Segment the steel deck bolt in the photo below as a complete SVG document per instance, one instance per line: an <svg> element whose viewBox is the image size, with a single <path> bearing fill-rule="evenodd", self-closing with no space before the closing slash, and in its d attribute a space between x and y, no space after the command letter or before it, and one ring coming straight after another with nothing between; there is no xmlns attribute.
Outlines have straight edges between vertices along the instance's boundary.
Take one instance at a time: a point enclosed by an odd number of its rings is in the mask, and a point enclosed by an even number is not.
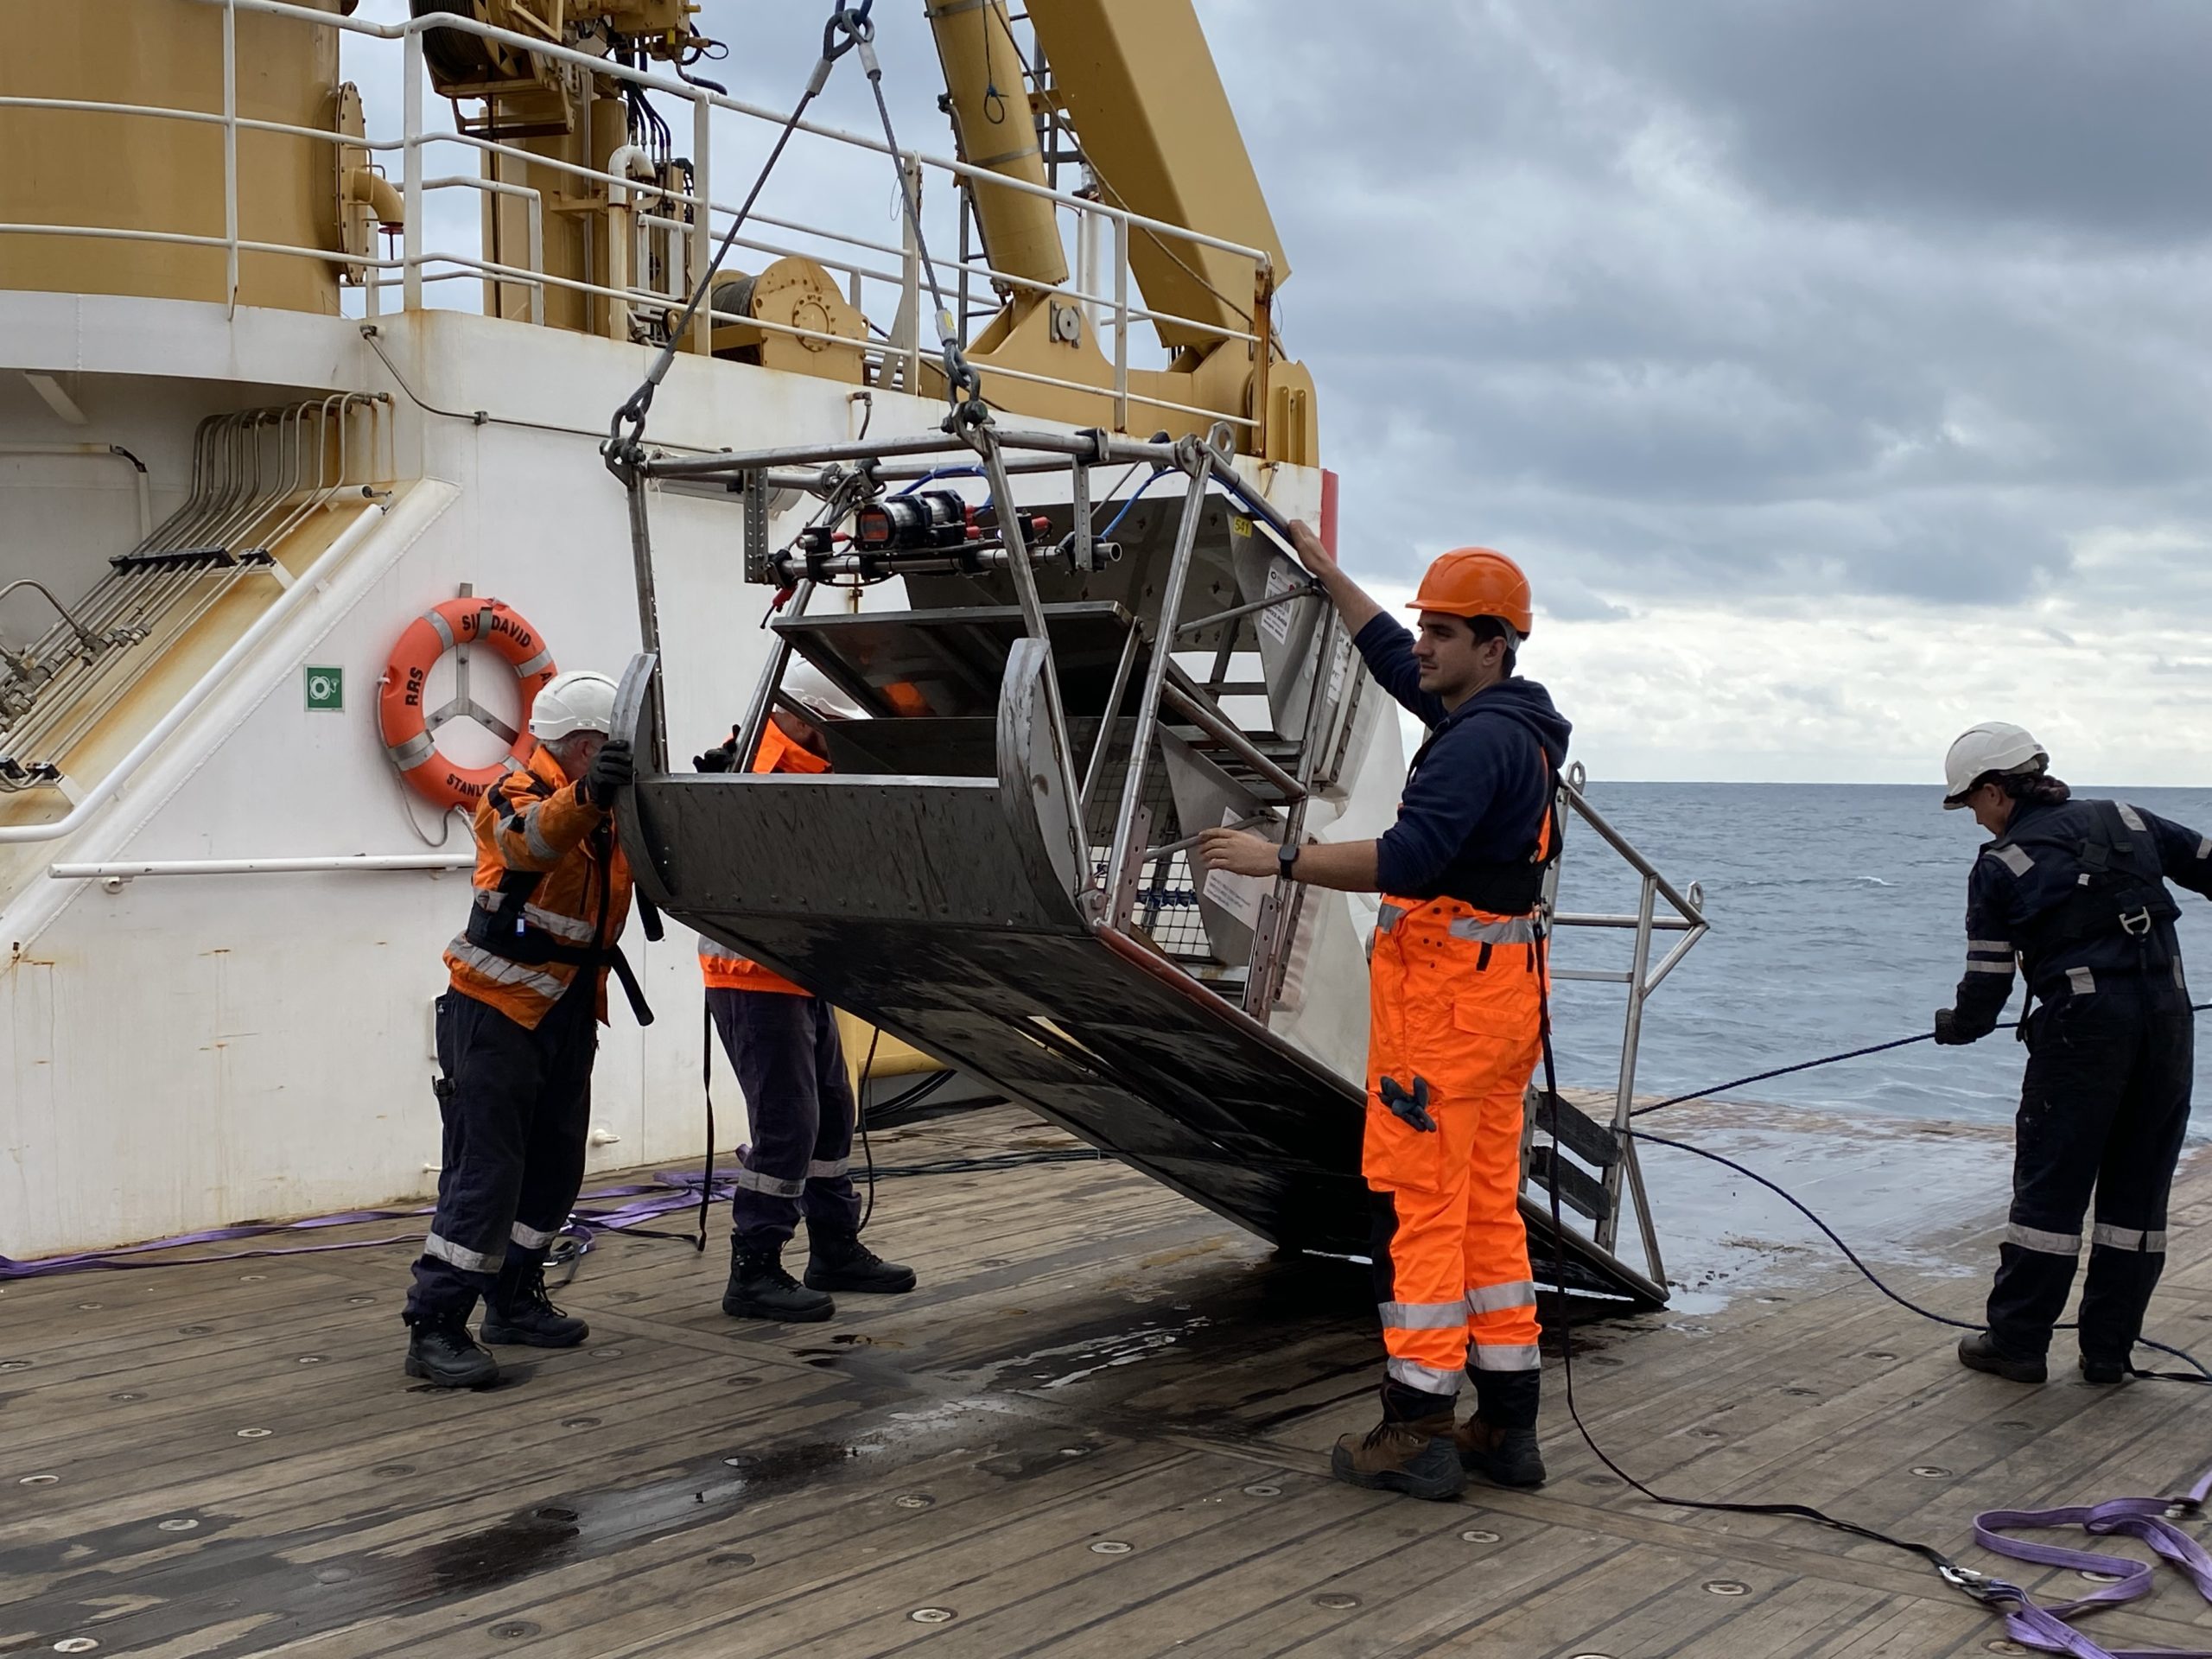
<svg viewBox="0 0 2212 1659"><path fill-rule="evenodd" d="M931 1605L914 1609L909 1616L911 1621L928 1624L949 1623L957 1617L955 1610Z"/></svg>
<svg viewBox="0 0 2212 1659"><path fill-rule="evenodd" d="M1706 1580L1701 1587L1708 1593L1724 1597L1740 1597L1749 1593L1751 1586L1741 1581L1725 1580Z"/></svg>
<svg viewBox="0 0 2212 1659"><path fill-rule="evenodd" d="M1500 1541L1501 1535L1494 1531L1479 1529L1471 1529L1461 1531L1459 1535L1463 1541L1481 1544L1488 1544Z"/></svg>
<svg viewBox="0 0 2212 1659"><path fill-rule="evenodd" d="M1329 1592L1314 1596L1312 1599L1314 1605L1332 1610L1347 1610L1358 1607L1361 1604L1359 1597L1342 1592Z"/></svg>
<svg viewBox="0 0 2212 1659"><path fill-rule="evenodd" d="M1118 1555L1130 1553L1133 1548L1128 1542L1115 1540L1103 1540L1093 1543L1089 1547L1091 1552L1105 1555Z"/></svg>

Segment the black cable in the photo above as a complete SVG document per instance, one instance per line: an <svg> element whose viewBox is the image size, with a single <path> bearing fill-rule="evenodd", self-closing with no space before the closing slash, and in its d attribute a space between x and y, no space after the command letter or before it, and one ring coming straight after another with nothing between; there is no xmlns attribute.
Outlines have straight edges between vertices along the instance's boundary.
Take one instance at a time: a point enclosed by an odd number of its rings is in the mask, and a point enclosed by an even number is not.
<svg viewBox="0 0 2212 1659"><path fill-rule="evenodd" d="M1766 1071L1633 1109L1631 1119L1675 1105L1694 1102L1759 1082L1935 1039L1930 1031L1840 1052ZM2003 1022L1991 1028L1993 1032L2018 1029L2024 1020ZM2196 1014L2212 1010L2212 1003L2190 1005L2189 1013Z"/></svg>
<svg viewBox="0 0 2212 1659"><path fill-rule="evenodd" d="M1954 1560L1931 1545L1899 1537L1834 1516L1809 1505L1785 1503L1763 1503L1685 1499L1661 1494L1620 1466L1599 1445L1579 1412L1573 1378L1573 1303L1566 1273L1566 1230L1560 1198L1562 1182L1555 1177L1549 1185L1555 1285L1560 1295L1562 1371L1567 1411L1579 1433L1595 1458L1617 1478L1650 1501L1665 1506L1716 1512L1778 1516L1808 1521L1920 1557L1955 1588L1967 1589L1970 1580ZM1554 1099L1560 1098L1548 1004L1548 943L1538 945L1546 956L1538 976L1541 1042L1547 1090Z"/></svg>
<svg viewBox="0 0 2212 1659"><path fill-rule="evenodd" d="M711 1003L702 994L702 1076L706 1129L706 1147L702 1174L697 1241L698 1252L704 1254L708 1235L713 1179L715 1132L714 1109L711 1094L712 1063L715 1033Z"/></svg>
<svg viewBox="0 0 2212 1659"><path fill-rule="evenodd" d="M1897 1039L1767 1071L1633 1109L1629 1116L1637 1117L1675 1105L1689 1103L1773 1078L1934 1039L1933 1032ZM2012 1028L2008 1025L1997 1029Z"/></svg>
<svg viewBox="0 0 2212 1659"><path fill-rule="evenodd" d="M1977 1332L1985 1328L1984 1322L1966 1320L1942 1314L1917 1304L1887 1285L1821 1217L1778 1183L1717 1152L1639 1130L1630 1130L1636 1139L1690 1154L1719 1164L1776 1193L1810 1221L1877 1290L1898 1305L1933 1322L1957 1329ZM2190 1377L2178 1373L2135 1371L2139 1376L2212 1384L2212 1370L2186 1351L2139 1336L2139 1344L2184 1361L2202 1375ZM2078 1322L2054 1325L2054 1331L2078 1330Z"/></svg>
<svg viewBox="0 0 2212 1659"><path fill-rule="evenodd" d="M855 1091L855 1116L863 1147L868 1173L868 1196L862 1217L855 1230L855 1236L864 1231L871 1218L875 1198L876 1173L868 1133L868 1115L865 1107L866 1096L882 1032L879 1027L871 1028L871 1039Z"/></svg>
<svg viewBox="0 0 2212 1659"><path fill-rule="evenodd" d="M896 1116L924 1103L951 1079L955 1073L949 1070L942 1070L929 1075L880 1104L869 1108L863 1103L864 1116L877 1127L884 1127Z"/></svg>
<svg viewBox="0 0 2212 1659"><path fill-rule="evenodd" d="M606 435L601 430L494 415L484 410L462 411L430 404L413 389L383 348L380 327L375 322L365 322L359 332L408 400L424 412L445 418L465 421L475 426L496 425L585 438L597 444L603 442ZM699 446L657 442L658 448L695 454L722 453Z"/></svg>

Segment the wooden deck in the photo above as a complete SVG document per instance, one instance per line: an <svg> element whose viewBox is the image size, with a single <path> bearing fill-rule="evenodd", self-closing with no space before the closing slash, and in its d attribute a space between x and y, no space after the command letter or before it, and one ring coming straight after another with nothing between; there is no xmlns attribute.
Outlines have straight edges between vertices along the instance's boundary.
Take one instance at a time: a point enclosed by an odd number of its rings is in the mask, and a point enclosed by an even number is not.
<svg viewBox="0 0 2212 1659"><path fill-rule="evenodd" d="M517 1361L499 1389L453 1395L410 1387L398 1370L407 1247L32 1281L0 1294L0 1651L352 1656L1043 1655L1124 1659L1179 1649L1223 1656L1927 1656L2010 1651L1996 1623L1902 1557L1801 1523L1656 1509L1599 1468L1567 1418L1556 1357L1546 1367L1548 1489L1436 1505L1355 1491L1326 1478L1326 1446L1372 1419L1377 1347L1360 1272L1291 1268L1213 1217L1112 1164L1090 1162L885 1182L870 1241L922 1274L913 1297L848 1300L833 1325L741 1326L717 1310L726 1230L705 1259L677 1243L620 1238L601 1246L563 1300L594 1325L585 1350ZM2166 1491L2212 1456L2206 1400L2179 1384L2020 1389L1957 1369L1949 1338L1821 1262L1794 1281L1743 1290L1716 1314L1662 1314L1578 1332L1578 1398L1601 1443L1639 1476L1681 1496L1802 1500L1964 1552L1974 1510ZM2199 1161L2184 1183L2155 1332L2212 1350L2212 1168ZM877 1143L878 1160L904 1161L1060 1138L1001 1110L922 1125ZM2176 1574L2154 1599L2090 1622L2107 1644L2206 1645L2212 1618ZM1924 1270L1903 1276L1947 1308L1975 1307L1979 1279ZM1986 1215L1946 1242L1956 1262L1979 1266L1994 1251Z"/></svg>

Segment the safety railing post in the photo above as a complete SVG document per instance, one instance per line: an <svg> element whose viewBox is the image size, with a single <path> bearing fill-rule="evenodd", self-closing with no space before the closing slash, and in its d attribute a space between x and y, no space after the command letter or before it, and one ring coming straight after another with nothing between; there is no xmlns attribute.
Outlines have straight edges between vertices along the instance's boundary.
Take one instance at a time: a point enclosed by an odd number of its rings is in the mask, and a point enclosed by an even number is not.
<svg viewBox="0 0 2212 1659"><path fill-rule="evenodd" d="M234 0L225 5L223 40L224 158L225 174L226 302L227 314L234 315L240 286L237 73L237 16Z"/></svg>
<svg viewBox="0 0 2212 1659"><path fill-rule="evenodd" d="M713 257L710 160L712 143L712 105L702 94L693 99L693 194L695 197L685 281L671 285L679 297L687 295L704 276ZM702 306L693 325L692 350L701 354L711 354L713 324L711 295L708 304Z"/></svg>
<svg viewBox="0 0 2212 1659"><path fill-rule="evenodd" d="M409 27L404 43L403 198L404 222L402 236L403 268L402 307L408 313L420 309L423 303L423 275L420 261L423 233L422 217L423 207L422 137L425 70L422 29L419 24Z"/></svg>
<svg viewBox="0 0 2212 1659"><path fill-rule="evenodd" d="M1642 878L1631 963L1628 982L1613 1124L1617 1141L1625 1143L1632 1110L1642 1017L1646 994L1657 888L1656 879L1647 874ZM1598 1243L1610 1252L1615 1249L1621 1198L1623 1164L1618 1161L1605 1170L1604 1185L1609 1200L1605 1215L1599 1219L1597 1230Z"/></svg>
<svg viewBox="0 0 2212 1659"><path fill-rule="evenodd" d="M1122 875L1128 858L1144 849L1133 843L1154 729L1157 726L1181 603L1193 556L1195 541L1213 464L1212 453L1200 446L1160 601L1160 613L1135 720L1135 728L1105 874L1106 892L1117 895L1126 888ZM1127 920L1116 899L1105 917L1109 925L1120 928Z"/></svg>
<svg viewBox="0 0 2212 1659"><path fill-rule="evenodd" d="M1084 786L1075 769L1072 743L1052 651L1050 634L1034 571L1031 565L1020 509L1000 447L987 427L982 435L982 455L1007 557L1007 566L1028 635L1044 645L1045 660L1042 689L1061 775L1061 785L1071 812L1080 814ZM1077 817L1078 855L1087 864L1089 843Z"/></svg>
<svg viewBox="0 0 2212 1659"><path fill-rule="evenodd" d="M1128 225L1126 218L1118 214L1114 217L1114 303L1115 307L1114 404L1114 426L1116 432L1127 434L1128 428Z"/></svg>

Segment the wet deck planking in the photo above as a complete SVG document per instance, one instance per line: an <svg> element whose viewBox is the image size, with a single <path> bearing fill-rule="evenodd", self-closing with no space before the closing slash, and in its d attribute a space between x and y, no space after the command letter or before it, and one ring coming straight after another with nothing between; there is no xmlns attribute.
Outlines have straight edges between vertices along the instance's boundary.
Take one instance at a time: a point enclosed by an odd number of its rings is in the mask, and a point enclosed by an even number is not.
<svg viewBox="0 0 2212 1659"><path fill-rule="evenodd" d="M726 1222L704 1257L676 1241L614 1239L594 1252L564 1300L595 1327L582 1351L514 1355L514 1384L458 1397L410 1389L397 1370L407 1246L18 1283L0 1303L0 1649L173 1655L646 1656L937 1653L1118 1659L1176 1649L1296 1656L1598 1655L1849 1659L1993 1652L2001 1628L1900 1555L1788 1521L1662 1509L1635 1497L1582 1446L1565 1414L1558 1355L1547 1365L1548 1487L1430 1506L1352 1491L1326 1478L1328 1443L1371 1420L1376 1343L1360 1271L1296 1265L1116 1165L1087 1161L884 1182L870 1241L925 1273L915 1297L853 1300L825 1326L738 1326L718 1312ZM1586 1420L1623 1466L1676 1496L1808 1502L1964 1553L1974 1510L2167 1490L2212 1454L2195 1390L2161 1382L2097 1392L2076 1382L2063 1337L2050 1386L2024 1390L1957 1370L1946 1333L1876 1296L1853 1275L1810 1264L1704 1315L1657 1315L1577 1328L1575 1384ZM2185 1345L2212 1345L2212 1164L2186 1173L2153 1332ZM886 1164L1068 1143L1003 1110L944 1120L877 1139ZM2205 1645L2212 1618L2171 1574L2156 1599L2092 1622L2107 1644ZM1897 1285L1943 1310L1971 1313L1980 1281L1929 1265L1924 1243ZM1977 1267L1994 1251L1992 1217L1942 1234L1942 1249ZM2080 1581L2044 1574L2054 1599Z"/></svg>

